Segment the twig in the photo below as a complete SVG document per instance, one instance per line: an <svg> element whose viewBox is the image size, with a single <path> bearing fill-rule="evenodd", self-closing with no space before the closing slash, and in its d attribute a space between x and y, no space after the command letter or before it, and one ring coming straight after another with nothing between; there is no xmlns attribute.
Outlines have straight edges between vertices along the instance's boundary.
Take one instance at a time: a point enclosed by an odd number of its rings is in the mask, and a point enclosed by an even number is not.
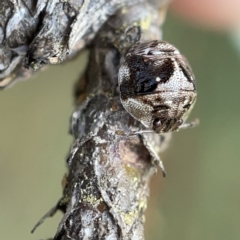
<svg viewBox="0 0 240 240"><path fill-rule="evenodd" d="M19 80L24 80L30 77L34 71L47 64L56 64L73 57L90 42L107 19L119 9L124 6L133 5L143 1L144 0L84 0L56 0L46 1L24 0L1 0L0 7L0 89L13 84Z"/></svg>

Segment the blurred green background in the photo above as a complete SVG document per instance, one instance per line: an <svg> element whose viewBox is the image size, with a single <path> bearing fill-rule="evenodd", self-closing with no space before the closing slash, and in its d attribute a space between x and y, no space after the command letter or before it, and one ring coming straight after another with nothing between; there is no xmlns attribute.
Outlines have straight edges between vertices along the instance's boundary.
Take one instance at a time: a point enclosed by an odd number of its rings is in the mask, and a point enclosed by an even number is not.
<svg viewBox="0 0 240 240"><path fill-rule="evenodd" d="M163 179L161 174L154 175L151 185L151 194L148 209L146 215L146 240L227 240L240 240L240 163L239 159L240 151L240 106L240 56L227 35L199 29L183 22L173 15L169 15L164 26L164 39L177 46L189 60L196 76L198 91L198 100L190 119L199 118L201 122L197 128L183 131L174 134L170 147L162 156L168 173L167 178ZM61 178L66 171L65 161L72 139L68 132L70 116L74 109L72 95L74 82L80 74L85 64L86 53L83 53L78 59L63 65L54 66L43 72L38 72L31 80L20 83L9 89L0 92L0 239L19 239L23 240L42 239L53 236L62 216L59 212L54 218L49 219L31 236L30 231L39 218L54 205L61 195Z"/></svg>

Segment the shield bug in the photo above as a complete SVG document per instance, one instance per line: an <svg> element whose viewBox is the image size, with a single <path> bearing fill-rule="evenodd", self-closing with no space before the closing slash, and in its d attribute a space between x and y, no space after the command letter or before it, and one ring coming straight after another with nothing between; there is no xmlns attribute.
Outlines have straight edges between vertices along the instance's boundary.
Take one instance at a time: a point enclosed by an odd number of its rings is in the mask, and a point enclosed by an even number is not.
<svg viewBox="0 0 240 240"><path fill-rule="evenodd" d="M185 57L181 55L178 49L172 45L164 41L155 40L141 43L139 42L132 47L126 56L125 60L119 69L118 80L120 92L120 96L123 106L131 115L145 126L157 133L161 133L173 131L193 125L193 123L185 123L186 120L196 100L196 86L194 76L190 67Z"/></svg>

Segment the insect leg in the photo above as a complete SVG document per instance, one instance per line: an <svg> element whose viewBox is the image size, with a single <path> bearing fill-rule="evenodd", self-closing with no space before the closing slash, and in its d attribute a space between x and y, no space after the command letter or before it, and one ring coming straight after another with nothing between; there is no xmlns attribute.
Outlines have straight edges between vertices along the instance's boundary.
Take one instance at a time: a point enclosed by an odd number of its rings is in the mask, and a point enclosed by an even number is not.
<svg viewBox="0 0 240 240"><path fill-rule="evenodd" d="M53 207L39 220L31 231L31 233L35 233L34 232L45 220L47 218L54 216L58 209L59 210L65 212L66 204L67 203L64 203L63 199L60 199L57 204Z"/></svg>
<svg viewBox="0 0 240 240"><path fill-rule="evenodd" d="M197 126L199 123L199 119L195 119L194 121L188 123L184 123L181 125L180 125L178 129L185 129Z"/></svg>

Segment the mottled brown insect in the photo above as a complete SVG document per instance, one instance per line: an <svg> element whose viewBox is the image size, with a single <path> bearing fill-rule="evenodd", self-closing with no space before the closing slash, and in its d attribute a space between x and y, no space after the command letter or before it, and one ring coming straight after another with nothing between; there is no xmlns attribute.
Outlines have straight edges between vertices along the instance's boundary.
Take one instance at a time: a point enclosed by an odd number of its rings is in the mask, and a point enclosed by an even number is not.
<svg viewBox="0 0 240 240"><path fill-rule="evenodd" d="M194 76L190 67L184 56L172 45L163 41L156 40L156 41L145 42L134 45L127 55L124 62L121 66L119 72L119 82L121 101L124 107L131 115L145 126L153 130L154 132L159 133L174 131L180 128L185 128L192 125L185 122L196 100L196 86Z"/></svg>

